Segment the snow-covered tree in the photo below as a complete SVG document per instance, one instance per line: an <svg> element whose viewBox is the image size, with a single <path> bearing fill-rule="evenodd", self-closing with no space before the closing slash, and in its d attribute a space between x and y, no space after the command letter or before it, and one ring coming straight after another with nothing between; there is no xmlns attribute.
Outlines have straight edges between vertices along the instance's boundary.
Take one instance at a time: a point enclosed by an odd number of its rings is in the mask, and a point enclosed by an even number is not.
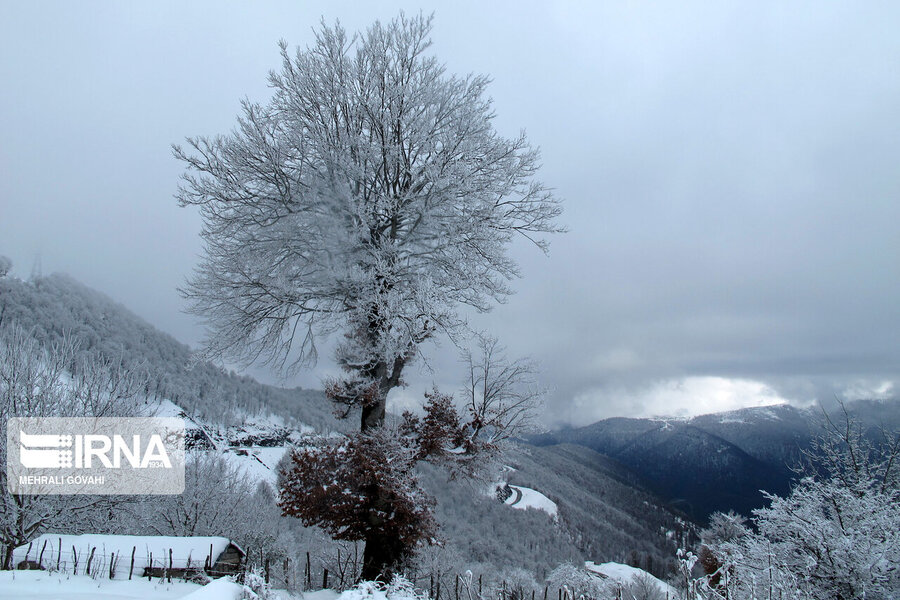
<svg viewBox="0 0 900 600"><path fill-rule="evenodd" d="M495 588L492 595L500 600L525 600L531 597L539 587L533 573L520 567L504 569L496 575L499 581L495 583Z"/></svg>
<svg viewBox="0 0 900 600"><path fill-rule="evenodd" d="M624 587L620 596L625 600L669 600L668 595L653 576L648 573L636 573Z"/></svg>
<svg viewBox="0 0 900 600"><path fill-rule="evenodd" d="M187 149L175 147L175 154L189 166L177 198L182 205L198 205L204 224L205 256L185 290L193 311L205 319L209 331L204 346L208 355L246 362L259 360L286 369L314 362L319 338L341 332L336 358L345 375L327 383L328 396L352 415L357 408L363 434L383 429L388 392L402 384L402 372L420 353L422 343L443 333L458 341L466 327L458 312L463 305L484 311L511 292L507 283L518 272L507 251L516 234L546 249L545 234L560 230L554 221L561 211L559 200L535 178L540 159L523 134L510 140L493 130L491 101L485 95L487 76L451 77L434 57L428 55L430 18L401 16L388 24L376 23L363 34L350 36L338 25L320 27L314 45L291 56L282 43L282 68L268 77L275 94L265 106L245 101L236 131L225 137L189 139ZM374 515L367 526L363 577L382 575L407 547L380 530ZM371 514L392 513L391 492L377 484L357 491L378 508Z"/></svg>
<svg viewBox="0 0 900 600"><path fill-rule="evenodd" d="M705 542L719 567L707 577L706 590L710 596L743 599L770 597L859 599L892 598L900 587L900 489L897 477L900 436L886 433L880 444L872 443L861 431L858 424L845 413L845 423L837 425L829 421L825 436L815 444L810 463L817 467L798 482L786 498L769 495L771 506L754 511L755 530L725 516L713 520L718 536L706 532Z"/></svg>
<svg viewBox="0 0 900 600"><path fill-rule="evenodd" d="M139 392L144 388L146 380L141 374L128 372L100 357L78 357L77 344L68 338L47 348L41 347L32 334L16 325L0 329L0 446L0 462L4 467L0 472L0 539L5 551L3 568L8 568L13 548L50 529L62 532L76 532L93 513L104 512L108 515L122 499L114 496L71 496L12 494L8 488L6 464L7 454L7 422L11 417L63 417L94 416L98 417L133 416Z"/></svg>
<svg viewBox="0 0 900 600"><path fill-rule="evenodd" d="M254 483L244 470L230 463L220 453L188 452L185 467L185 491L178 495L148 497L140 504L136 516L144 531L158 535L191 536L227 536L243 547L263 551L267 556L277 557L290 542L280 535L279 519L280 515L274 496L266 483Z"/></svg>
<svg viewBox="0 0 900 600"><path fill-rule="evenodd" d="M576 566L571 563L563 563L554 568L548 576L547 581L550 586L565 590L567 597L573 599L585 598L587 600L597 600L615 595L615 586L611 581L591 572L580 566Z"/></svg>

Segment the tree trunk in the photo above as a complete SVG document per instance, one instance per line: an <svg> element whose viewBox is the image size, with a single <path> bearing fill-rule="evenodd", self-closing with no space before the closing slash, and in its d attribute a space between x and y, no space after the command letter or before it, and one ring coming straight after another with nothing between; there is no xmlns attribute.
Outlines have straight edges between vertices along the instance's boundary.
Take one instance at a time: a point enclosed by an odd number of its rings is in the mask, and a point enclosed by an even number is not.
<svg viewBox="0 0 900 600"><path fill-rule="evenodd" d="M14 543L10 543L6 545L4 557L3 562L2 570L11 570L12 566L13 552L16 547Z"/></svg>
<svg viewBox="0 0 900 600"><path fill-rule="evenodd" d="M407 550L399 540L381 534L373 533L366 537L361 574L361 580L378 580L389 583L393 576L394 570L401 561L405 557Z"/></svg>
<svg viewBox="0 0 900 600"><path fill-rule="evenodd" d="M364 432L382 427L385 419L386 405L386 394L367 405L363 405L361 412L361 418L360 431Z"/></svg>
<svg viewBox="0 0 900 600"><path fill-rule="evenodd" d="M372 531L365 537L361 580L379 580L389 583L393 576L394 569L409 552L402 541L383 530L384 523L378 517L370 516ZM375 364L368 375L377 382L376 397L367 403L363 403L361 411L360 431L363 433L383 427L385 421L387 396L391 389L399 385L401 373L407 361L406 356L395 357L391 370L383 360ZM389 490L373 489L367 494L374 506L384 513L390 513Z"/></svg>
<svg viewBox="0 0 900 600"><path fill-rule="evenodd" d="M385 361L378 361L363 373L375 383L375 391L376 397L362 404L360 428L361 433L371 429L383 427L386 413L386 400L389 392L400 384L401 373L407 361L407 356L398 356L393 359L393 364L389 366Z"/></svg>

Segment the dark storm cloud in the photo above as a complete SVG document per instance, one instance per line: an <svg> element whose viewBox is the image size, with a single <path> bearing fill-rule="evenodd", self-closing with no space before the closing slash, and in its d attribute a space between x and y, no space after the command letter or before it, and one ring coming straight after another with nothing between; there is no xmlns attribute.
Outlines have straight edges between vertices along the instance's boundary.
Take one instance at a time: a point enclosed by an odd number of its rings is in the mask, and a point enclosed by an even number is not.
<svg viewBox="0 0 900 600"><path fill-rule="evenodd" d="M611 414L691 412L786 399L800 402L826 395L892 395L899 380L900 223L900 10L894 4L674 3L657 8L628 2L482 5L461 3L420 7L435 12L434 51L451 72L492 74L497 128L511 136L523 127L544 152L543 178L565 198L568 233L554 240L549 258L521 243L514 248L524 275L509 303L472 322L498 335L515 354L530 354L541 363L555 419L581 421ZM200 250L197 215L176 207L172 197L180 170L167 147L189 135L230 131L240 98L265 99L265 72L277 65L277 38L305 46L321 14L355 29L419 5L181 4L151 3L6 4L0 22L2 45L0 253L12 257L21 275L40 254L45 271L63 270L103 290L187 343L200 337L176 293ZM406 399L434 381L452 388L455 350L447 344L429 352L433 372L412 373ZM328 363L299 381L314 386Z"/></svg>

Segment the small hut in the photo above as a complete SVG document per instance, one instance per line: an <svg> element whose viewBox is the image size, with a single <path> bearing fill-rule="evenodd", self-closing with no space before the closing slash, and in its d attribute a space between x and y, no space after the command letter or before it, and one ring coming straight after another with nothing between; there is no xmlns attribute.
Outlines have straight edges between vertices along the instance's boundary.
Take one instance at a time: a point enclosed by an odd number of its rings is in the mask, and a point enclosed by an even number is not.
<svg viewBox="0 0 900 600"><path fill-rule="evenodd" d="M116 579L129 579L142 576L154 578L165 577L190 578L204 574L212 578L240 572L244 568L245 551L226 537L201 536L197 537L108 535L91 534L79 535L63 535L47 533L14 550L13 563L17 569L32 569L55 570L75 574L85 574Z"/></svg>

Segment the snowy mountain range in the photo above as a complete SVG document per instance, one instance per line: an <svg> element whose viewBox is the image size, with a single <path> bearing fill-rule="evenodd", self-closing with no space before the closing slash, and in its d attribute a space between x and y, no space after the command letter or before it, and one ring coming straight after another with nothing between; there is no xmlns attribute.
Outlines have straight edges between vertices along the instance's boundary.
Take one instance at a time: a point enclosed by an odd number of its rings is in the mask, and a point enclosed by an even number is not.
<svg viewBox="0 0 900 600"><path fill-rule="evenodd" d="M572 444L589 448L620 463L670 506L678 508L699 522L705 521L712 512L733 510L745 514L765 504L762 491L783 495L787 493L803 452L821 430L826 414L819 408L801 409L788 405L744 409L683 419L647 419L611 418L583 427L566 429L534 436L529 441L538 447L554 447L561 444ZM879 426L895 429L900 425L900 413L893 404L882 401L857 401L850 406L853 413L875 435ZM840 422L836 406L827 417Z"/></svg>

